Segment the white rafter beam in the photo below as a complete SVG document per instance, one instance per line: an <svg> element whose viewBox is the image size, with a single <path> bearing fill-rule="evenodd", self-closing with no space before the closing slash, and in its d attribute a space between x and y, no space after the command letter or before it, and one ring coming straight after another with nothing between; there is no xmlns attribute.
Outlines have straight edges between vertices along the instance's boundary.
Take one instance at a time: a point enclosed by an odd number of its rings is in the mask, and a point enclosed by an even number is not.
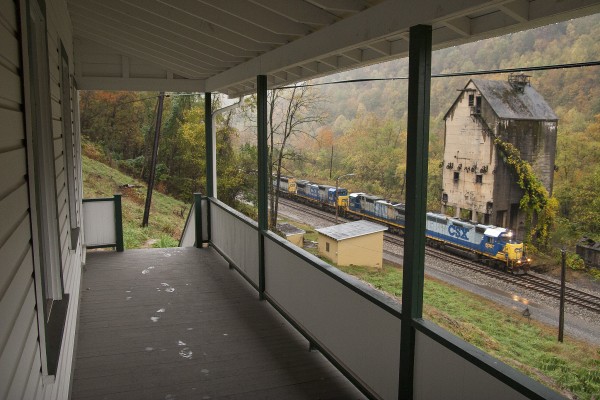
<svg viewBox="0 0 600 400"><path fill-rule="evenodd" d="M527 22L529 18L529 0L518 0L512 2L503 4L499 6L500 10L514 19L519 22Z"/></svg>
<svg viewBox="0 0 600 400"><path fill-rule="evenodd" d="M600 2L596 0L549 0L529 2L528 22L516 22L514 18L500 9L502 5L516 3L503 0L466 0L456 1L434 0L422 0L412 6L410 12L406 12L406 3L398 1L385 1L363 11L264 54L207 80L207 87L216 89L244 80L256 75L284 69L290 65L301 65L309 61L320 61L334 68L341 69L363 65L376 60L370 59L357 63L349 63L345 57L336 61L336 56L386 39L390 40L408 31L410 27L419 24L453 26L459 35L447 35L436 31L434 47L440 48L527 28L580 15L585 15L600 10ZM392 56L396 57L406 55L394 51L394 47L405 47L392 42ZM324 0L316 0L310 2L320 7L327 8L324 3L332 3ZM467 25L463 17L471 18L470 29ZM382 56L381 61L387 58Z"/></svg>
<svg viewBox="0 0 600 400"><path fill-rule="evenodd" d="M303 1L291 0L250 0L254 3L297 22L310 25L323 26L329 25L339 20L336 16L312 4Z"/></svg>

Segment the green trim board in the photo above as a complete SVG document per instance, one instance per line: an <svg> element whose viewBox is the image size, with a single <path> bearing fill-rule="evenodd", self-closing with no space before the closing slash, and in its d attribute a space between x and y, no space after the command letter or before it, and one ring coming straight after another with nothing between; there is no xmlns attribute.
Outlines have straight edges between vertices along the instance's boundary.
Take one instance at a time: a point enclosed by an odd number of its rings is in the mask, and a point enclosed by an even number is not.
<svg viewBox="0 0 600 400"><path fill-rule="evenodd" d="M215 166L213 164L213 137L212 133L213 129L212 118L212 96L211 92L206 92L204 100L204 108L205 116L204 114L205 132L205 145L206 167L206 185L207 195L210 197L215 197L217 193L213 193L214 184L213 179Z"/></svg>
<svg viewBox="0 0 600 400"><path fill-rule="evenodd" d="M122 219L122 209L121 194L114 194L114 218L115 222L116 244L116 252L123 252L124 250L123 224Z"/></svg>
<svg viewBox="0 0 600 400"><path fill-rule="evenodd" d="M422 316L423 302L426 216L429 128L430 90L432 43L432 27L427 24L410 27L409 46L409 65L407 139L406 184L406 223L404 245L404 258L402 300L402 319L400 352L399 399L413 399L415 340L415 331L411 321Z"/></svg>
<svg viewBox="0 0 600 400"><path fill-rule="evenodd" d="M202 199L202 195L199 193L194 193L194 212L195 221L194 219L195 233L195 247L201 248L203 243L202 226L202 209L201 205Z"/></svg>
<svg viewBox="0 0 600 400"><path fill-rule="evenodd" d="M258 170L258 227L259 231L258 235L259 257L259 298L263 299L265 288L265 272L264 235L268 230L268 194L271 177L269 176L268 159L268 150L267 115L268 111L267 92L267 75L257 75L257 126Z"/></svg>
<svg viewBox="0 0 600 400"><path fill-rule="evenodd" d="M114 197L110 197L106 198L92 198L82 199L82 202L86 203L89 202L100 202L107 201L114 202Z"/></svg>

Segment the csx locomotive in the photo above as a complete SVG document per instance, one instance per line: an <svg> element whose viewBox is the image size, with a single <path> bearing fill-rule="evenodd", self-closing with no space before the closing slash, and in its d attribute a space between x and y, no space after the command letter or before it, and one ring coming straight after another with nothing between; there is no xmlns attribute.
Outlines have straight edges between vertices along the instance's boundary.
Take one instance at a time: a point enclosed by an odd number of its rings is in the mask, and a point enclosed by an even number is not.
<svg viewBox="0 0 600 400"><path fill-rule="evenodd" d="M426 232L427 242L431 247L447 250L474 259L478 259L485 264L502 269L515 274L526 274L532 261L524 255L524 246L522 242L515 239L512 231L505 228L469 222L441 214L428 212L426 216ZM281 176L279 183L280 195L302 203L332 211L337 207L340 214L349 219L366 219L386 225L392 233L402 234L405 226L405 204L392 202L380 197L363 193L348 193L347 189L326 185L321 185L304 180ZM277 188L277 180L273 179L273 184Z"/></svg>

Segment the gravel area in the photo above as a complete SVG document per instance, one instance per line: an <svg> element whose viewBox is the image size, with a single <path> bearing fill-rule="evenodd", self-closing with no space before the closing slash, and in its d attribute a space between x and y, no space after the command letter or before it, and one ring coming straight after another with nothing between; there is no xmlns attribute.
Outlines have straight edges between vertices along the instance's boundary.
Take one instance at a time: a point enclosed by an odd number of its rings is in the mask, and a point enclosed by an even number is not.
<svg viewBox="0 0 600 400"><path fill-rule="evenodd" d="M451 284L479 295L511 309L520 314L527 308L530 313L530 318L554 326L558 327L559 301L549 297L479 273L459 267L448 262L431 256L426 256L426 274L431 277ZM573 306L567 303L565 309L565 334L600 346L600 314ZM298 210L280 204L279 212L289 218L317 228L330 226L334 223L312 215L307 215ZM402 264L403 248L399 246L384 241L384 258L388 261L398 264ZM574 285L570 286L596 295L600 295L597 291L581 288ZM547 279L553 279L546 276L542 276Z"/></svg>

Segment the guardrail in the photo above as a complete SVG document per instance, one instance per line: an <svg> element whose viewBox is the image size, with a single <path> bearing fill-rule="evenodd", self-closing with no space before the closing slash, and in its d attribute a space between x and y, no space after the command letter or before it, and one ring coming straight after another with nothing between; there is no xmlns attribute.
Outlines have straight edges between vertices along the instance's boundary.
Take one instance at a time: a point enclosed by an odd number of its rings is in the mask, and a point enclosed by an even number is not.
<svg viewBox="0 0 600 400"><path fill-rule="evenodd" d="M346 274L270 232L260 232L256 222L214 198L203 198L206 202L196 202L202 207L211 209L201 212L211 219L202 223L210 232L203 232L204 237L259 293L260 298L265 299L304 336L370 399L398 399L403 397L399 382L401 330L401 308L398 302L359 280ZM507 399L563 399L562 396L432 323L420 319L412 321L416 340L414 366L413 399L462 399L466 398ZM264 242L264 265L260 265L260 242Z"/></svg>
<svg viewBox="0 0 600 400"><path fill-rule="evenodd" d="M194 193L193 197L194 201L190 209L179 243L179 247L196 247L200 248L204 244L209 242L210 238L210 231L209 224L210 220L209 215L210 210L208 198L198 193Z"/></svg>
<svg viewBox="0 0 600 400"><path fill-rule="evenodd" d="M122 216L121 195L117 194L110 198L83 199L84 245L89 249L98 248L115 247L118 252L124 251L123 229Z"/></svg>

